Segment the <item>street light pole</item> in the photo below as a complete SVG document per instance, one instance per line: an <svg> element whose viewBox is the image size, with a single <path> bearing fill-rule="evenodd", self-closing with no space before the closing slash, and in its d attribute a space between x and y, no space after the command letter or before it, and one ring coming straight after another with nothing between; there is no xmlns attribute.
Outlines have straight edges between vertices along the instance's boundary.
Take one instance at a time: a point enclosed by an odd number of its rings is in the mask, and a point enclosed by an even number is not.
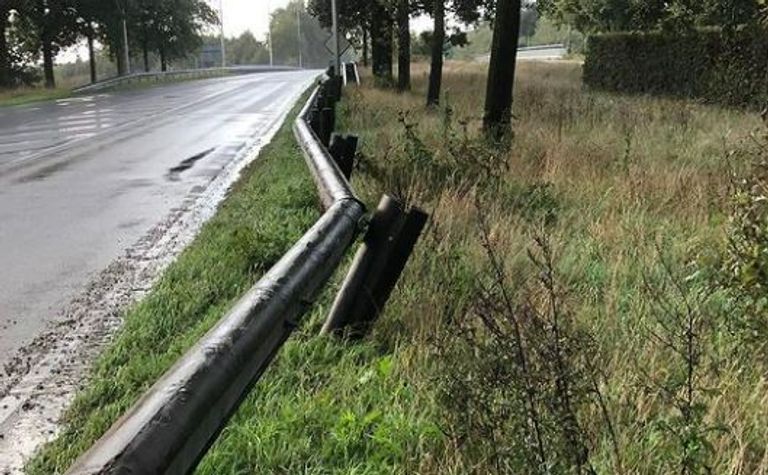
<svg viewBox="0 0 768 475"><path fill-rule="evenodd" d="M339 49L338 21L337 1L335 0L331 0L332 14L332 30L334 50L334 57L335 75L341 75L341 67Z"/></svg>
<svg viewBox="0 0 768 475"><path fill-rule="evenodd" d="M269 52L270 66L274 66L273 55L272 33L271 32L271 10L270 3L271 2L267 1L267 9L268 31L268 40Z"/></svg>
<svg viewBox="0 0 768 475"><path fill-rule="evenodd" d="M226 67L226 51L225 46L224 25L224 21L223 0L219 0L219 5L220 27L220 38L221 60L221 66L222 68Z"/></svg>
<svg viewBox="0 0 768 475"><path fill-rule="evenodd" d="M301 68L303 67L302 50L302 44L301 21L301 14L303 7L303 0L297 5L297 14L298 36L298 67Z"/></svg>
<svg viewBox="0 0 768 475"><path fill-rule="evenodd" d="M129 44L128 39L128 31L127 27L126 14L124 13L122 20L122 38L123 50L125 69L125 74L129 75L131 71L130 60Z"/></svg>

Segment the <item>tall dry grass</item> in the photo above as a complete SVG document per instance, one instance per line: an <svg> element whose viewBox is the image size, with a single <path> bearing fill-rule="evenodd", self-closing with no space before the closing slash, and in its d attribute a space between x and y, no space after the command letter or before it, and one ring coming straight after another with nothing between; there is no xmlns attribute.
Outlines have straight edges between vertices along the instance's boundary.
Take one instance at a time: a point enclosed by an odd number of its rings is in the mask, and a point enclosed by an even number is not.
<svg viewBox="0 0 768 475"><path fill-rule="evenodd" d="M431 212L433 220L379 326L375 337L396 349L403 372L415 386L435 391L429 398L446 436L440 453L425 454L413 470L435 473L537 472L531 466L491 463L487 445L516 447L513 433L494 433L492 439L468 441L458 437L473 422L457 416L445 383L451 377L451 348L462 345L455 337L457 322L466 320L477 300L478 284L487 275L488 255L477 223L487 222L487 238L503 263L509 292L523 299L539 272L529 257L536 236L544 234L554 250L556 274L575 325L593 338L605 405L615 430L615 450L598 405L581 406L578 418L590 444L590 466L599 473L668 473L672 472L761 473L768 471L768 405L763 362L750 361L727 328L728 299L708 289L723 245L731 173L746 166L728 153L742 146L761 121L749 113L676 100L599 94L583 90L576 63L521 63L515 91L514 136L509 150L500 153L486 146L479 137L486 76L480 64L448 63L444 79L444 96L440 109L425 109L426 67L415 64L413 92L402 94L372 87L369 82L347 94L342 127L362 136L361 164L356 186L372 204L382 191L394 192ZM681 336L667 324L681 307L710 324L695 337L703 356L694 360L695 406L701 406L701 418L683 417L679 398L688 361L667 344ZM482 371L470 352L460 354L463 372Z"/></svg>

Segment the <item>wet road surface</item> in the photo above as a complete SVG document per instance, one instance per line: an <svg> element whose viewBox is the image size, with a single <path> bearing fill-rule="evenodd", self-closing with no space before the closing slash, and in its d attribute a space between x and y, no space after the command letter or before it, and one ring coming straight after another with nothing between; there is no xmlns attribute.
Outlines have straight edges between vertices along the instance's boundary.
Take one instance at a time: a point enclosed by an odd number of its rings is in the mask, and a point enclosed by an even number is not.
<svg viewBox="0 0 768 475"><path fill-rule="evenodd" d="M56 319L58 311L78 293L86 283L161 220L213 180L251 141L272 127L317 75L315 71L264 73L196 81L144 89L79 97L29 106L0 109L0 381L4 363Z"/></svg>

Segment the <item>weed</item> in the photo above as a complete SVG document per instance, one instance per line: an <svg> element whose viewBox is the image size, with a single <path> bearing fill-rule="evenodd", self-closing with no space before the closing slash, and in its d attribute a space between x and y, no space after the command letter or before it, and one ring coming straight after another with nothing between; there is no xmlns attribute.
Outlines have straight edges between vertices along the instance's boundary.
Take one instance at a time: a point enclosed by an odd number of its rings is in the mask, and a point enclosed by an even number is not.
<svg viewBox="0 0 768 475"><path fill-rule="evenodd" d="M714 447L710 439L711 434L724 428L704 420L708 412L708 401L717 395L717 378L710 379L714 387L705 384L707 374L714 365L711 360L713 356L712 345L717 326L716 316L711 307L712 289L699 280L697 272L683 265L671 263L659 245L658 250L660 269L659 275L646 278L646 290L652 299L651 311L655 325L646 330L658 346L657 353L673 361L663 376L649 375L641 367L640 374L646 374L645 381L654 387L663 402L657 424L662 431L670 435L675 444L674 451L677 455L679 473L686 474L712 473L711 459L714 454ZM666 412L671 408L673 413Z"/></svg>

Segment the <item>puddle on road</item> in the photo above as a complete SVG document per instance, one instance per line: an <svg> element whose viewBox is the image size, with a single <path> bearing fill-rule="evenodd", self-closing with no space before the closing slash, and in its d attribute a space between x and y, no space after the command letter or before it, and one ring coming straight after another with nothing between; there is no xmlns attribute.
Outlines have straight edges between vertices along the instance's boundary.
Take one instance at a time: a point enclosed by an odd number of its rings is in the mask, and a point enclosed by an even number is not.
<svg viewBox="0 0 768 475"><path fill-rule="evenodd" d="M167 178L172 181L177 181L180 179L179 175L183 172L190 169L194 166L196 162L202 159L211 153L216 148L213 147L183 160L176 166L169 169L169 173L167 174Z"/></svg>

